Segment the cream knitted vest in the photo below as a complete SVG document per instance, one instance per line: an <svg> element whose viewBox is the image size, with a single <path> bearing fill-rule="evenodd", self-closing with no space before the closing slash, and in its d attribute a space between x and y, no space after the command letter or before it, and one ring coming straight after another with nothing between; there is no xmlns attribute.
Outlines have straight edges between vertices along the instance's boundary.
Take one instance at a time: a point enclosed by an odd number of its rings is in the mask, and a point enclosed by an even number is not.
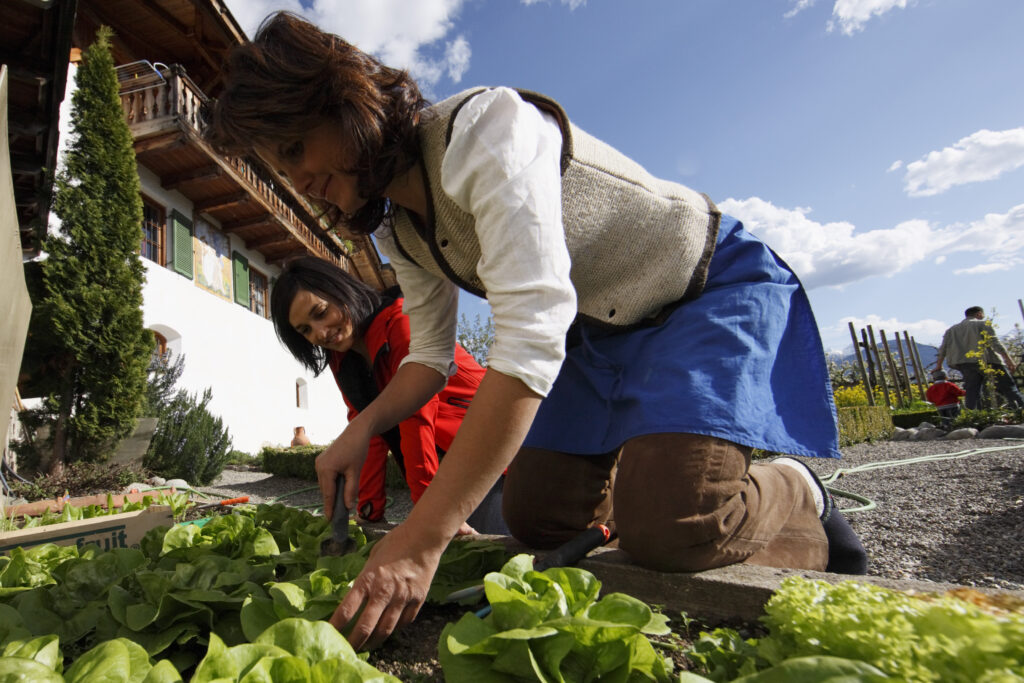
<svg viewBox="0 0 1024 683"><path fill-rule="evenodd" d="M520 90L523 99L556 116L562 131L562 219L572 264L571 279L577 294L579 315L589 320L617 327L632 326L654 316L668 304L700 296L718 231L720 213L709 198L682 185L654 178L635 162L571 124L560 106L548 97ZM481 90L463 92L428 108L420 125L420 146L429 202L426 226L412 220L406 211L397 210L392 231L401 252L421 267L477 295L487 296L475 270L481 254L472 216L458 207L441 189L441 165L458 109Z"/></svg>

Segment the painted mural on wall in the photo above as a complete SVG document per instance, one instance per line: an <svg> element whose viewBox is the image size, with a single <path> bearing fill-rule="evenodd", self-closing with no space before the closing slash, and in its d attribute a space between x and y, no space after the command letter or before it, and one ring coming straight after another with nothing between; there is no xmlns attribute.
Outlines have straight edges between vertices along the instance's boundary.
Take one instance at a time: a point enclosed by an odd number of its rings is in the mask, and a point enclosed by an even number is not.
<svg viewBox="0 0 1024 683"><path fill-rule="evenodd" d="M232 299L232 286L230 248L229 238L216 230L206 222L199 220L195 226L195 248L194 253L195 281L198 286L229 301Z"/></svg>

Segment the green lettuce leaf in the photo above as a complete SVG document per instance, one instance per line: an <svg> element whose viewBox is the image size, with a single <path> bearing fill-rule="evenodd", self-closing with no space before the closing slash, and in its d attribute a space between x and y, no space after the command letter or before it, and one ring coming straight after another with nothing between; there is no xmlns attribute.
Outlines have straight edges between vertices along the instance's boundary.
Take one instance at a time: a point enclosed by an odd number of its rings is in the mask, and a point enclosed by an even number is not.
<svg viewBox="0 0 1024 683"><path fill-rule="evenodd" d="M29 681L33 683L65 683L65 678L52 669L34 660L22 657L12 657L0 657L0 683L23 683Z"/></svg>
<svg viewBox="0 0 1024 683"><path fill-rule="evenodd" d="M95 681L103 681L107 683L142 683L153 667L148 654L140 645L128 639L118 638L100 644L83 654L69 667L64 676L65 683L91 683Z"/></svg>

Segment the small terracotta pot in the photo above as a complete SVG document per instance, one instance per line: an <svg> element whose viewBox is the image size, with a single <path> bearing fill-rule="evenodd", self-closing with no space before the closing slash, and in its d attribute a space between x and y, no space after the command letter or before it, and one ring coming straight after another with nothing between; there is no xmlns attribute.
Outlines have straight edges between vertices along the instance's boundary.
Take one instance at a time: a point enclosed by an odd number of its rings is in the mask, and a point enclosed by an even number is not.
<svg viewBox="0 0 1024 683"><path fill-rule="evenodd" d="M291 442L291 447L309 445L310 441L307 435L306 435L304 426L299 426L294 428L294 436Z"/></svg>

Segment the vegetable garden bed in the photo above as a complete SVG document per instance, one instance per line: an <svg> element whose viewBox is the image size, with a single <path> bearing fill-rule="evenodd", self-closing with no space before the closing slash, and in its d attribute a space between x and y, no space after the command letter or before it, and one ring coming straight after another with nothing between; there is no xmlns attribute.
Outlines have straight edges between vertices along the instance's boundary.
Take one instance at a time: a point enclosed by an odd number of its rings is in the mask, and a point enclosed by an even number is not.
<svg viewBox="0 0 1024 683"><path fill-rule="evenodd" d="M364 562L369 548L359 527L349 527L361 549L343 557L319 557L319 544L331 534L325 519L279 505L263 505L212 518L208 524L155 529L146 535L139 549L41 546L0 557L0 680L135 681L363 681L663 680L823 681L843 673L855 680L1019 680L1024 679L1024 599L1014 595L977 592L965 596L918 599L864 582L829 583L805 578L842 578L752 567L733 567L690 575L659 574L632 567L614 549L584 560L579 567L533 572L527 555L508 557L522 548L488 539L458 540L446 551L427 604L415 622L363 660L325 621ZM473 614L474 606L437 604L450 591L478 583L485 574L492 613L483 619ZM696 615L726 612L753 625L701 633L681 609ZM756 620L770 595L762 625ZM659 605L653 612L641 599Z"/></svg>

